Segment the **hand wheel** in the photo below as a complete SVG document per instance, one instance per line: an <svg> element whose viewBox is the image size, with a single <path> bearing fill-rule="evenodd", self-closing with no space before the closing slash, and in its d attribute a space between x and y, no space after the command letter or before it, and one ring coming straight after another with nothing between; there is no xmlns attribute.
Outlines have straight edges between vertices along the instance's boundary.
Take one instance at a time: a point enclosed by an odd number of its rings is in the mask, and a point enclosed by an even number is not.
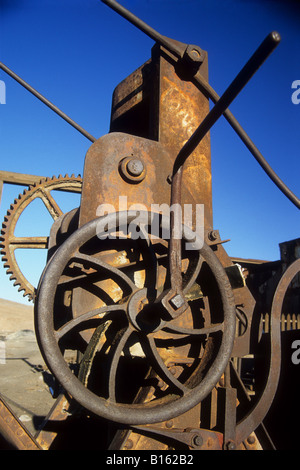
<svg viewBox="0 0 300 470"><path fill-rule="evenodd" d="M151 237L150 227L153 214L140 211L137 223L136 211L110 214L102 218L91 221L74 232L55 253L43 273L38 290L35 312L37 336L42 353L49 368L67 392L85 408L106 419L127 424L145 424L164 421L184 413L205 398L219 380L230 358L235 334L235 307L233 295L227 276L221 264L211 248L200 240L189 228L183 227L183 254L182 263L183 293L190 307L180 316L173 319L163 307L160 299L169 286L167 268L160 274L168 257L167 240ZM80 314L64 313L61 303L57 301L66 285L77 288L81 284L91 291L91 285L97 281L112 280L119 288L117 297L113 301L113 295L101 288L92 290L96 297L102 295L104 300L100 307L90 309L85 305ZM135 263L114 266L105 261L99 250L107 243L113 246L120 240L105 238L107 232L98 230L100 220L102 228L116 222L116 232L128 234L122 242L131 244L131 252L135 253ZM75 348L81 351L81 361L75 369L64 356L64 351ZM135 274L139 263L143 264L146 273L143 284L135 282ZM159 216L160 229L167 231L170 224L169 217ZM142 368L143 380L130 382L130 373L135 377ZM193 250L184 251L184 243L193 240ZM126 393L137 381L141 385L139 389ZM133 240L129 237L133 232L141 234L139 240ZM127 269L135 265L133 274Z"/></svg>

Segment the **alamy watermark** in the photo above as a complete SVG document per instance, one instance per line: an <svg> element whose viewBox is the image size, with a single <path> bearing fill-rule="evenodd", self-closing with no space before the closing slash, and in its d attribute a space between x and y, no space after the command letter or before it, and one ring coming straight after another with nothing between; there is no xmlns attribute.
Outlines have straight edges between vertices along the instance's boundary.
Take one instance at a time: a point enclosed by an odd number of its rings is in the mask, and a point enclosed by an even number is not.
<svg viewBox="0 0 300 470"><path fill-rule="evenodd" d="M300 363L300 340L294 340L291 347L295 350L292 354L291 357L292 363L295 365L299 365Z"/></svg>
<svg viewBox="0 0 300 470"><path fill-rule="evenodd" d="M296 105L300 103L300 80L294 80L292 83L291 88L296 90L292 93L291 97L292 103Z"/></svg>
<svg viewBox="0 0 300 470"><path fill-rule="evenodd" d="M2 80L0 80L0 104L6 104L6 86L4 81Z"/></svg>
<svg viewBox="0 0 300 470"><path fill-rule="evenodd" d="M4 340L0 339L0 365L5 365L6 363L6 344Z"/></svg>
<svg viewBox="0 0 300 470"><path fill-rule="evenodd" d="M174 224L174 229L173 238L185 240L185 250L198 250L202 248L204 239L204 204L174 204L170 206L166 203L162 204L151 204L150 210L143 204L136 203L132 204L128 207L127 196L119 196L118 206L117 209L114 205L103 203L98 206L96 214L99 219L97 226L97 236L101 239L107 239L126 238L129 234L131 239L148 238L169 240L171 237L170 220L173 216ZM123 213L121 232L118 223L118 213ZM109 215L109 219L102 216ZM161 223L163 217L164 223Z"/></svg>

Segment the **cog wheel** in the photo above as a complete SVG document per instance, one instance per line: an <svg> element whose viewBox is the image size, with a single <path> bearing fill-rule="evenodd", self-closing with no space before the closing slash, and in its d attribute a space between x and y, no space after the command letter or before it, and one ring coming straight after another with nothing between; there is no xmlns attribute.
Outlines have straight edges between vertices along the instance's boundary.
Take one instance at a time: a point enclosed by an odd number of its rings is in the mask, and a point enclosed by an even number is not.
<svg viewBox="0 0 300 470"><path fill-rule="evenodd" d="M81 192L82 186L82 179L79 174L76 178L74 174L68 175L49 178L42 178L39 183L32 184L20 194L14 201L4 218L1 231L0 244L0 251L6 272L10 276L10 280L14 281L14 286L19 286L18 291L23 291L23 297L27 296L29 301L35 299L35 288L28 280L22 272L16 260L15 249L47 249L48 245L48 236L26 237L15 236L15 230L18 219L28 205L37 198L41 199L54 221L64 214L51 193L54 190L67 190L73 192Z"/></svg>

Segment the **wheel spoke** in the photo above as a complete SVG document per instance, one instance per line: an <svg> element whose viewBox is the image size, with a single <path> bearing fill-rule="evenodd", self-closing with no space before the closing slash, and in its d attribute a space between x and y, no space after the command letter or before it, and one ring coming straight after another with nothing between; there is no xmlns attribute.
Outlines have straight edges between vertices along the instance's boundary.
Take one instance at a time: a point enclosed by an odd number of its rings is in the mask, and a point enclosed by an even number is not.
<svg viewBox="0 0 300 470"><path fill-rule="evenodd" d="M110 367L108 386L109 398L110 402L116 402L116 374L121 354L130 336L134 330L129 326L123 330L122 336L121 336L113 353L112 361Z"/></svg>
<svg viewBox="0 0 300 470"><path fill-rule="evenodd" d="M76 252L72 257L72 259L77 261L86 262L96 268L101 268L101 270L105 270L112 274L120 280L126 283L126 285L130 287L132 291L137 290L137 287L131 279L125 273L118 269L103 261L99 258L89 255L83 254Z"/></svg>
<svg viewBox="0 0 300 470"><path fill-rule="evenodd" d="M194 329L184 328L176 325L168 324L163 328L162 329L169 332L178 334L199 336L202 335L206 335L220 331L223 331L224 327L224 323L222 322L223 323L218 323L209 325L209 326L198 329Z"/></svg>
<svg viewBox="0 0 300 470"><path fill-rule="evenodd" d="M121 305L110 305L94 309L77 317L72 319L60 328L55 332L56 340L60 340L64 335L77 326L84 322L94 318L95 316L100 318L106 314L115 311L124 311L125 307Z"/></svg>
<svg viewBox="0 0 300 470"><path fill-rule="evenodd" d="M145 285L151 286L157 289L158 275L157 269L158 267L158 260L154 250L152 242L146 229L144 223L139 225L142 236L137 240L142 254L143 261L145 265Z"/></svg>
<svg viewBox="0 0 300 470"><path fill-rule="evenodd" d="M46 249L48 245L48 237L44 237L40 236L38 237L11 237L9 242L12 249L33 249L31 248L38 249Z"/></svg>
<svg viewBox="0 0 300 470"><path fill-rule="evenodd" d="M111 323L111 319L101 324L96 328L81 360L80 365L78 376L78 378L87 388L88 381L91 371L93 363L94 358L101 340L107 329Z"/></svg>
<svg viewBox="0 0 300 470"><path fill-rule="evenodd" d="M44 188L41 192L40 197L42 200L53 219L55 220L64 213L62 211L53 197L50 193L50 191L46 191Z"/></svg>
<svg viewBox="0 0 300 470"><path fill-rule="evenodd" d="M186 285L183 278L183 294L187 294L194 284L200 272L203 263L203 259L199 252L198 254L199 256L196 263L193 263L193 261L190 261L185 277L187 278L187 282ZM191 271L192 273L190 278L189 276L189 272Z"/></svg>
<svg viewBox="0 0 300 470"><path fill-rule="evenodd" d="M168 385L172 386L182 395L190 390L186 387L178 380L174 376L169 370L158 352L155 342L154 337L150 336L144 337L148 340L145 342L141 342L142 347L144 350L146 357L150 356L152 360L152 364L153 368L160 378L162 378Z"/></svg>

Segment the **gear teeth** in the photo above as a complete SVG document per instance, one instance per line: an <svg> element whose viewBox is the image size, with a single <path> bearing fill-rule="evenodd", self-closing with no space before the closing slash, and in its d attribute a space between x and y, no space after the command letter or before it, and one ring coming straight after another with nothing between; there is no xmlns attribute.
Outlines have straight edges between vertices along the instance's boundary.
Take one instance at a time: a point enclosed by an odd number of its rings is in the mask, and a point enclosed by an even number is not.
<svg viewBox="0 0 300 470"><path fill-rule="evenodd" d="M35 288L29 288L30 284L20 270L15 259L11 256L11 252L9 248L11 234L12 220L14 220L16 209L21 206L22 210L22 204L25 199L27 202L31 195L30 193L33 193L42 186L50 186L54 183L55 188L55 183L60 181L66 185L66 186L70 184L72 179L78 183L82 183L81 176L79 174L76 178L73 173L70 178L67 173L64 178L61 174L58 177L54 176L41 178L39 182L34 183L25 188L22 193L21 192L10 206L4 218L0 232L0 253L2 257L1 259L4 264L4 268L10 280L14 282L15 287L19 286L17 291L22 292L24 290L23 297L28 297L28 301L34 301L36 294Z"/></svg>

